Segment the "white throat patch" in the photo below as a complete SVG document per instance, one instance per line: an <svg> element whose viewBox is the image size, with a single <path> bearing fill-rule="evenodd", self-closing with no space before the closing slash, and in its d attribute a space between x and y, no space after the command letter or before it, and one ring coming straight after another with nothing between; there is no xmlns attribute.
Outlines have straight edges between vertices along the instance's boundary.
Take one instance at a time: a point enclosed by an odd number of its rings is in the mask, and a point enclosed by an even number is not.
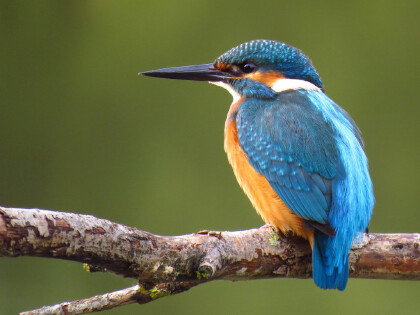
<svg viewBox="0 0 420 315"><path fill-rule="evenodd" d="M227 90L233 97L233 103L236 103L241 97L231 86L223 82L208 82L210 83L221 87Z"/></svg>

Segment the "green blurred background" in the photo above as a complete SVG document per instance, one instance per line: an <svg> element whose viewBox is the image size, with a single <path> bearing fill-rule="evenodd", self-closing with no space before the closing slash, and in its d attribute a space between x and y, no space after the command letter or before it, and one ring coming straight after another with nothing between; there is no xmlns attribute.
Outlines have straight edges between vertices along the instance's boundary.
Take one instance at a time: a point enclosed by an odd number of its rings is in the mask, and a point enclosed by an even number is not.
<svg viewBox="0 0 420 315"><path fill-rule="evenodd" d="M323 79L327 94L351 114L364 133L377 201L370 228L371 232L419 232L418 191L419 169L419 113L418 106L419 40L419 1L214 1L103 1L10 1L0 0L0 101L0 205L58 210L91 214L159 234L172 235L195 232L201 229L234 230L262 226L262 222L237 184L223 151L223 127L231 96L225 91L205 83L151 79L137 76L137 72L162 67L212 62L220 54L241 42L261 38L281 40L300 48L312 59ZM259 314L263 313L310 314L408 314L418 312L420 285L414 282L368 280L351 280L345 292L321 291L309 280L276 280L237 282L215 282L197 287L184 294L162 299L144 306L133 305L109 311L108 314L146 313L151 314ZM85 297L133 285L136 281L109 274L87 274L79 263L49 259L28 258L0 259L0 315Z"/></svg>

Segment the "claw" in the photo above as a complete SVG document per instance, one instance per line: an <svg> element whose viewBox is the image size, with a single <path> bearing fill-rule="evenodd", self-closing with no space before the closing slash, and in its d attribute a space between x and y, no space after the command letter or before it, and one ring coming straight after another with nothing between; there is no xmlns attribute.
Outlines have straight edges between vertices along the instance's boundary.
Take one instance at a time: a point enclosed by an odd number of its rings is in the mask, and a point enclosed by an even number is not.
<svg viewBox="0 0 420 315"><path fill-rule="evenodd" d="M259 228L266 229L271 229L275 231L279 231L277 230L279 229L270 223L267 223L265 224Z"/></svg>

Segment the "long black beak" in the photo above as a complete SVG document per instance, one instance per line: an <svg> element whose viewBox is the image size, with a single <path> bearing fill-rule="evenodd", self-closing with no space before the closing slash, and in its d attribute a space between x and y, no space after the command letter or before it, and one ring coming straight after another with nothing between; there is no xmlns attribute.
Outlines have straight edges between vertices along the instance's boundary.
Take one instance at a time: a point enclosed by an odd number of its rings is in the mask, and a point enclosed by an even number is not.
<svg viewBox="0 0 420 315"><path fill-rule="evenodd" d="M199 65L183 66L178 67L164 68L160 69L141 72L138 74L140 75L163 78L174 79L186 80L205 81L210 81L215 82L225 80L233 77L229 73L218 70L214 68L213 64L203 64Z"/></svg>

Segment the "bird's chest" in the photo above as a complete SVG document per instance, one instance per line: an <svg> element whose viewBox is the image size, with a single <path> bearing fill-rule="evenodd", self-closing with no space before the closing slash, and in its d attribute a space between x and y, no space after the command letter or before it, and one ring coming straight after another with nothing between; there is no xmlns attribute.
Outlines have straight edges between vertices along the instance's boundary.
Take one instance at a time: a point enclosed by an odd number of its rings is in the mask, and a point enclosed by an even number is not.
<svg viewBox="0 0 420 315"><path fill-rule="evenodd" d="M242 149L239 142L237 126L236 121L236 117L237 111L239 107L243 101L243 99L239 99L238 101L234 102L231 106L226 119L225 126L224 149L227 154L229 162L233 168L234 173L237 178L239 183L244 190L248 193L244 186L250 186L247 184L249 182L251 174L258 174L249 163L245 153Z"/></svg>
<svg viewBox="0 0 420 315"><path fill-rule="evenodd" d="M242 149L240 145L236 123L235 119L231 117L233 104L226 120L225 129L224 148L227 154L228 160L232 167L239 184L246 194L259 214L263 217L264 221L269 222L273 222L269 218L269 212L272 210L275 199L279 199L274 191L269 184L265 177L260 174L251 166L245 153Z"/></svg>
<svg viewBox="0 0 420 315"><path fill-rule="evenodd" d="M245 153L242 149L239 142L235 116L234 114L241 103L241 99L237 102L232 104L225 125L225 130L224 147L228 157L229 162L232 167L239 184L250 200L257 212L263 219L264 221L273 225L283 231L293 230L299 235L307 237L306 233L303 228L302 220L293 213L288 208L275 192L265 177L256 171L249 162Z"/></svg>

